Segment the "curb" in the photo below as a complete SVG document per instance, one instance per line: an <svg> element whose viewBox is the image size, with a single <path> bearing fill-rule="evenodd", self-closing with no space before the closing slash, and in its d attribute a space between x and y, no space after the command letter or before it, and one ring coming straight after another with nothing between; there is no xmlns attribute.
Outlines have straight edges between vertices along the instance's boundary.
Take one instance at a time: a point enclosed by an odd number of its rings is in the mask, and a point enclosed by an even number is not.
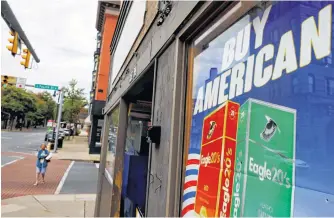
<svg viewBox="0 0 334 218"><path fill-rule="evenodd" d="M28 198L31 197L35 199L36 200L44 202L45 201L88 201L95 201L96 197L96 194L58 194L54 195L28 195L10 198L2 200L2 205L8 205L13 203L8 203L5 201L12 201L10 202L24 198Z"/></svg>
<svg viewBox="0 0 334 218"><path fill-rule="evenodd" d="M92 160L78 159L71 159L63 158L65 159L63 159L62 158L57 160L61 160L71 161L82 162L89 162L96 163L100 163L100 160Z"/></svg>

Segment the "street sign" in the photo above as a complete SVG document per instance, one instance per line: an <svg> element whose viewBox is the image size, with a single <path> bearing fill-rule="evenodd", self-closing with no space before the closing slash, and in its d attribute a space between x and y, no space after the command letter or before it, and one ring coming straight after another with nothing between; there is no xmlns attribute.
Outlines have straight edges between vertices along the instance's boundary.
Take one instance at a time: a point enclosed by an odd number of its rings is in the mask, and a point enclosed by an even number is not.
<svg viewBox="0 0 334 218"><path fill-rule="evenodd" d="M58 86L47 85L41 84L35 84L35 86L33 87L40 89L57 90L59 90Z"/></svg>
<svg viewBox="0 0 334 218"><path fill-rule="evenodd" d="M26 78L20 78L18 77L16 81L16 87L19 88L25 88L26 82Z"/></svg>

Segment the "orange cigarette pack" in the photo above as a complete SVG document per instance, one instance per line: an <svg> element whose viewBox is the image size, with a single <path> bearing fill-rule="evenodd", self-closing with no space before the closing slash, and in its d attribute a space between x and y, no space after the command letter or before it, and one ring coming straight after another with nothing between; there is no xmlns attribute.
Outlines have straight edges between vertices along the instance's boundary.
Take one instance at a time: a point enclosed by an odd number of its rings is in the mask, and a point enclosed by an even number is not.
<svg viewBox="0 0 334 218"><path fill-rule="evenodd" d="M222 105L205 117L203 122L201 148L199 172L197 185L197 189L195 201L195 212L201 216L208 217L229 216L230 212L233 182L236 144L236 140L238 120L239 104L229 101L227 101Z"/></svg>

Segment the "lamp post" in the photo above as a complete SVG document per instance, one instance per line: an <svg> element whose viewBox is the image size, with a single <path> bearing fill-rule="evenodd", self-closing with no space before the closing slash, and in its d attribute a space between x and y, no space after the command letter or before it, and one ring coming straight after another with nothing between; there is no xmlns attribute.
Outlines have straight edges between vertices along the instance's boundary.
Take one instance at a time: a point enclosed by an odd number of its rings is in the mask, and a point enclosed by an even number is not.
<svg viewBox="0 0 334 218"><path fill-rule="evenodd" d="M57 124L56 128L56 132L54 148L54 149L55 154L58 146L58 144L59 131L61 119L62 113L62 108L63 102L64 92L61 88L60 93L60 97L58 111Z"/></svg>

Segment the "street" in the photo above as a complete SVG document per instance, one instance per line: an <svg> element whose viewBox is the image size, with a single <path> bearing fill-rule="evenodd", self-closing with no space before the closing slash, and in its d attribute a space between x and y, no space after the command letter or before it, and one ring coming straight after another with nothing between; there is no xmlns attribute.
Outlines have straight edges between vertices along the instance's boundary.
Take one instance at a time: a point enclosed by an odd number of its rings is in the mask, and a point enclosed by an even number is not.
<svg viewBox="0 0 334 218"><path fill-rule="evenodd" d="M2 199L6 199L19 196L42 194L96 194L97 178L98 169L95 163L88 162L84 162L52 159L48 167L45 179L47 183L33 186L35 179L35 170L36 153L44 139L46 129L33 129L32 131L22 132L9 132L3 131L1 137L2 148L1 152L2 182Z"/></svg>

